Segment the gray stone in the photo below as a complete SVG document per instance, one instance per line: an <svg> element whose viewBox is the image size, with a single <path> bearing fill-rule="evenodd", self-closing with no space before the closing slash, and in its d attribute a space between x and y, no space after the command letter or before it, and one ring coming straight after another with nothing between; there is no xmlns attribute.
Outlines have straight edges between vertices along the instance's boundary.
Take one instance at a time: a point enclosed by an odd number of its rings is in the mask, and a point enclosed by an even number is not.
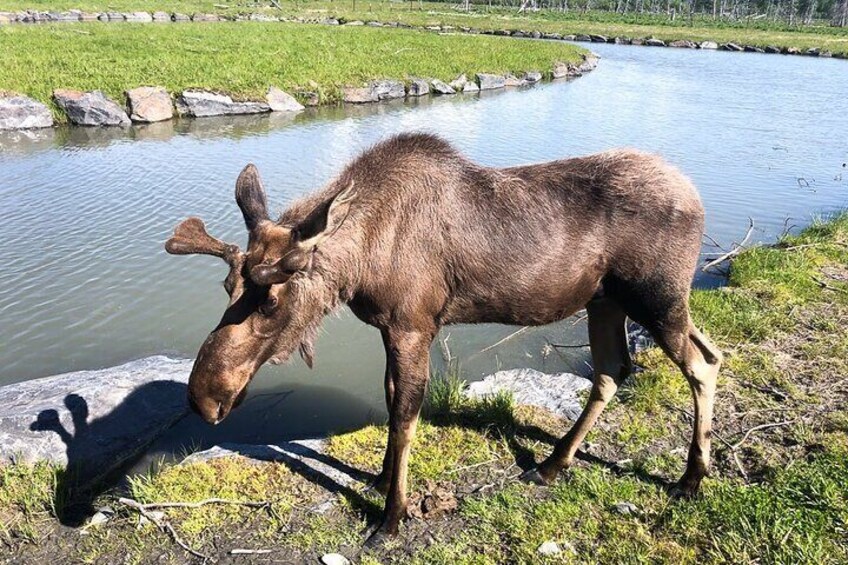
<svg viewBox="0 0 848 565"><path fill-rule="evenodd" d="M443 95L451 95L456 93L456 90L448 84L438 79L432 79L431 84L432 90L434 94Z"/></svg>
<svg viewBox="0 0 848 565"><path fill-rule="evenodd" d="M590 40L593 42L604 43L608 42L608 38L606 36L600 35L590 35Z"/></svg>
<svg viewBox="0 0 848 565"><path fill-rule="evenodd" d="M729 42L722 45L720 48L724 50L738 52L743 51L743 47L738 45L734 43Z"/></svg>
<svg viewBox="0 0 848 565"><path fill-rule="evenodd" d="M631 39L630 44L636 46L641 46L645 44L645 40L640 38L633 38L635 39Z"/></svg>
<svg viewBox="0 0 848 565"><path fill-rule="evenodd" d="M345 86L342 89L342 98L345 103L358 104L376 102L379 100L376 91L370 86L361 87Z"/></svg>
<svg viewBox="0 0 848 565"><path fill-rule="evenodd" d="M521 79L510 73L504 76L505 86L510 87L518 87L526 85L528 81Z"/></svg>
<svg viewBox="0 0 848 565"><path fill-rule="evenodd" d="M365 25L363 21L358 20L355 20L347 22L343 25L350 26L361 26Z"/></svg>
<svg viewBox="0 0 848 565"><path fill-rule="evenodd" d="M187 90L178 98L176 103L177 111L182 115L193 117L203 117L223 115L235 115L265 113L271 110L269 104L258 102L236 102L226 95L206 91L194 90Z"/></svg>
<svg viewBox="0 0 848 565"><path fill-rule="evenodd" d="M332 18L326 18L320 21L323 25L327 25L336 26L340 24L339 20Z"/></svg>
<svg viewBox="0 0 848 565"><path fill-rule="evenodd" d="M124 15L126 22L139 23L149 23L153 21L153 18L151 14L147 12L134 12L130 13L125 13Z"/></svg>
<svg viewBox="0 0 848 565"><path fill-rule="evenodd" d="M659 39L653 38L649 38L644 41L644 44L648 46L661 47L665 47L666 43L663 41Z"/></svg>
<svg viewBox="0 0 848 565"><path fill-rule="evenodd" d="M485 73L477 73L476 76L480 89L481 90L490 90L503 88L505 85L505 76Z"/></svg>
<svg viewBox="0 0 848 565"><path fill-rule="evenodd" d="M9 12L0 12L0 25L9 24L15 21L15 15Z"/></svg>
<svg viewBox="0 0 848 565"><path fill-rule="evenodd" d="M521 368L497 372L469 385L467 394L472 397L487 397L502 391L511 391L517 403L537 406L573 420L577 418L583 409L577 392L591 387L591 381L576 374L568 373L547 374L530 368Z"/></svg>
<svg viewBox="0 0 848 565"><path fill-rule="evenodd" d="M831 51L825 50L826 51L822 51L819 53L819 57L828 58L829 58L833 57L833 53Z"/></svg>
<svg viewBox="0 0 848 565"><path fill-rule="evenodd" d="M197 14L193 14L190 19L194 22L218 22L222 20L222 18L215 14L206 14L201 13Z"/></svg>
<svg viewBox="0 0 848 565"><path fill-rule="evenodd" d="M800 49L796 47L787 47L784 52L787 54L792 55L797 55L801 53Z"/></svg>
<svg viewBox="0 0 848 565"><path fill-rule="evenodd" d="M322 556L320 560L325 565L350 565L350 561L342 555L337 553L329 553Z"/></svg>
<svg viewBox="0 0 848 565"><path fill-rule="evenodd" d="M74 372L0 387L0 461L22 460L27 461L47 460L77 470L84 481L99 477L120 466L141 452L150 442L187 412L186 385L193 361L154 356L103 370Z"/></svg>
<svg viewBox="0 0 848 565"><path fill-rule="evenodd" d="M124 14L115 12L110 12L106 14L107 16L108 21L112 22L115 21L119 22L121 21L125 21L125 17Z"/></svg>
<svg viewBox="0 0 848 565"><path fill-rule="evenodd" d="M668 44L669 47L680 48L697 48L697 44L691 41L683 39L684 40L677 40L673 41Z"/></svg>
<svg viewBox="0 0 848 565"><path fill-rule="evenodd" d="M770 45L765 48L765 52L771 54L778 54L781 52L779 47L774 46Z"/></svg>
<svg viewBox="0 0 848 565"><path fill-rule="evenodd" d="M806 50L804 53L809 56L819 56L820 52L819 48L817 48L813 47Z"/></svg>
<svg viewBox="0 0 848 565"><path fill-rule="evenodd" d="M320 105L320 97L318 93L314 91L303 90L299 90L297 94L301 101L302 100L304 105L308 107L312 107Z"/></svg>
<svg viewBox="0 0 848 565"><path fill-rule="evenodd" d="M764 49L757 46L746 45L744 48L745 52L764 53Z"/></svg>
<svg viewBox="0 0 848 565"><path fill-rule="evenodd" d="M253 13L247 18L251 21L266 22L276 22L280 20L276 17L260 13Z"/></svg>
<svg viewBox="0 0 848 565"><path fill-rule="evenodd" d="M384 100L404 98L406 94L405 86L403 82L398 80L391 80L387 79L372 82L371 87L375 90L378 100Z"/></svg>
<svg viewBox="0 0 848 565"><path fill-rule="evenodd" d="M534 39L539 39L542 37L542 33L538 31L534 31L529 35Z"/></svg>
<svg viewBox="0 0 848 565"><path fill-rule="evenodd" d="M171 16L167 12L161 11L157 11L153 13L152 18L154 22L171 22Z"/></svg>
<svg viewBox="0 0 848 565"><path fill-rule="evenodd" d="M191 21L191 19L188 15L179 13L176 13L172 14L171 19L174 22L187 22Z"/></svg>
<svg viewBox="0 0 848 565"><path fill-rule="evenodd" d="M540 545L537 549L537 553L544 556L551 556L559 554L561 550L559 546L556 542L552 541L546 541Z"/></svg>
<svg viewBox="0 0 848 565"><path fill-rule="evenodd" d="M123 108L113 101L106 97L104 93L98 90L87 92L65 89L58 89L53 92L54 101L64 110L72 124L86 126L128 126L132 123Z"/></svg>
<svg viewBox="0 0 848 565"><path fill-rule="evenodd" d="M709 41L704 41L700 43L699 47L702 49L714 50L718 49L718 45L716 42L707 40Z"/></svg>
<svg viewBox="0 0 848 565"><path fill-rule="evenodd" d="M613 510L619 514L626 516L632 516L638 514L638 508L633 503L627 502L618 502L613 505Z"/></svg>
<svg viewBox="0 0 848 565"><path fill-rule="evenodd" d="M430 93L430 85L427 80L420 78L411 78L407 91L408 95L415 97L426 95Z"/></svg>
<svg viewBox="0 0 848 565"><path fill-rule="evenodd" d="M531 84L536 83L541 81L543 77L541 72L535 71L528 71L523 77L526 82Z"/></svg>
<svg viewBox="0 0 848 565"><path fill-rule="evenodd" d="M584 34L579 34L574 36L573 40L575 41L582 42L590 42L592 38L588 35Z"/></svg>
<svg viewBox="0 0 848 565"><path fill-rule="evenodd" d="M304 110L304 106L297 101L293 96L282 90L271 85L266 95L266 100L272 112L299 112Z"/></svg>
<svg viewBox="0 0 848 565"><path fill-rule="evenodd" d="M149 123L167 120L173 118L173 105L169 94L163 87L138 87L126 92L128 107L130 118L133 122Z"/></svg>
<svg viewBox="0 0 848 565"><path fill-rule="evenodd" d="M47 106L31 98L19 95L0 96L0 130L44 128L53 126L53 117Z"/></svg>
<svg viewBox="0 0 848 565"><path fill-rule="evenodd" d="M459 92L463 90L468 81L468 80L465 74L461 74L455 79L449 83L450 87L454 89L455 91Z"/></svg>
<svg viewBox="0 0 848 565"><path fill-rule="evenodd" d="M472 81L468 81L464 86L462 90L463 93L476 93L480 91L480 87L476 83Z"/></svg>
<svg viewBox="0 0 848 565"><path fill-rule="evenodd" d="M583 54L583 62L576 69L581 73L590 72L596 68L598 63L598 56L593 53Z"/></svg>
<svg viewBox="0 0 848 565"><path fill-rule="evenodd" d="M613 43L618 44L624 45L631 44L631 39L626 37L616 37L613 39Z"/></svg>
<svg viewBox="0 0 848 565"><path fill-rule="evenodd" d="M544 39L553 40L562 40L563 38L561 34L555 33L547 33L543 34Z"/></svg>
<svg viewBox="0 0 848 565"><path fill-rule="evenodd" d="M92 13L82 12L79 17L80 21L87 22L97 21L101 15L98 13Z"/></svg>

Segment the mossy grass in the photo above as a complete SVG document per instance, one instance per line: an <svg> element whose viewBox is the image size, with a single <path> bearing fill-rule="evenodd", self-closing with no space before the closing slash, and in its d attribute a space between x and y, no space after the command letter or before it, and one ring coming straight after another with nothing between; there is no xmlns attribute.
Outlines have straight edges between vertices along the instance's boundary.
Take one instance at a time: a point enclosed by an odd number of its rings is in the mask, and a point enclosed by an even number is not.
<svg viewBox="0 0 848 565"><path fill-rule="evenodd" d="M359 85L371 79L423 77L451 80L461 73L489 72L500 73L533 70L549 73L556 62L578 62L585 49L562 43L523 43L492 37L437 36L416 30L337 27L297 24L234 22L210 24L172 25L133 24L107 25L97 23L73 25L7 26L0 28L0 50L3 54L3 64L0 68L0 89L19 92L49 103L54 89L101 90L121 104L126 90L142 85L159 85L176 94L187 88L202 88L231 94L238 99L263 100L269 86L274 85L294 93L303 90L317 92L323 102L339 101L343 85Z"/></svg>
<svg viewBox="0 0 848 565"><path fill-rule="evenodd" d="M419 427L410 462L411 491L421 494L437 483L457 494L458 510L438 519L405 521L400 542L375 553L358 553L366 523L378 518L382 499L352 490L336 495L335 510L321 515L313 510L331 495L284 465L254 462L237 457L162 469L130 483L130 495L142 502L202 500L211 496L271 501L268 511L221 506L166 511L175 528L193 548L223 556L231 547L272 548L276 559L315 559L320 552L339 551L362 563L682 563L843 563L848 561L848 481L848 415L844 383L848 368L848 215L841 214L768 247L746 250L734 260L728 287L696 292L691 305L698 321L727 354L716 401L713 475L704 482L701 496L688 502L670 499L666 490L681 472L691 431L691 401L684 379L656 348L635 357L640 370L629 379L584 445L582 459L550 488L534 487L515 481L520 470L546 454L570 424L541 409L515 405L507 394L487 399L468 399L456 368L432 378L426 415ZM55 467L14 465L0 468L0 510L7 539L18 557L40 551L51 512ZM167 536L151 527L136 529L137 515L121 511L116 517L53 551L60 558L108 561L129 552L129 562L162 556L178 563L186 556ZM329 438L327 456L372 473L379 469L386 440L386 427L377 425ZM549 558L540 555L537 548L546 541L556 541L562 552Z"/></svg>

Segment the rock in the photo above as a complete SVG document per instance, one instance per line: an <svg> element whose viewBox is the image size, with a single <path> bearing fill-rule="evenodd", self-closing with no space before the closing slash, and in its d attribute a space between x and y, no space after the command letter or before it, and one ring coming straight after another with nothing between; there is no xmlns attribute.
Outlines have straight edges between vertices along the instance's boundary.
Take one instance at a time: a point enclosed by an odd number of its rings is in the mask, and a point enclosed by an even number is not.
<svg viewBox="0 0 848 565"><path fill-rule="evenodd" d="M259 13L254 13L249 15L249 21L268 22L276 22L280 20L273 16L268 15Z"/></svg>
<svg viewBox="0 0 848 565"><path fill-rule="evenodd" d="M541 73L537 71L528 71L523 77L526 82L532 84L536 83L541 81L543 77Z"/></svg>
<svg viewBox="0 0 848 565"><path fill-rule="evenodd" d="M605 43L608 42L608 38L606 36L593 34L590 37L591 42Z"/></svg>
<svg viewBox="0 0 848 565"><path fill-rule="evenodd" d="M58 89L53 92L54 101L64 110L72 124L86 126L128 126L132 123L123 109L99 90L87 92L65 89Z"/></svg>
<svg viewBox="0 0 848 565"><path fill-rule="evenodd" d="M680 48L697 48L697 44L691 41L682 39L673 41L668 44L669 47Z"/></svg>
<svg viewBox="0 0 848 565"><path fill-rule="evenodd" d="M13 23L12 22L16 19L15 18L14 14L7 12L0 12L0 25Z"/></svg>
<svg viewBox="0 0 848 565"><path fill-rule="evenodd" d="M342 89L342 97L344 102L354 104L377 102L379 99L376 92L371 86L363 87L344 86Z"/></svg>
<svg viewBox="0 0 848 565"><path fill-rule="evenodd" d="M745 52L764 53L764 49L756 46L747 45L743 48Z"/></svg>
<svg viewBox="0 0 848 565"><path fill-rule="evenodd" d="M47 106L26 96L9 94L0 96L0 130L44 128L53 126L53 117Z"/></svg>
<svg viewBox="0 0 848 565"><path fill-rule="evenodd" d="M372 27L383 27L383 23L378 21L368 21L365 25ZM440 28L436 27L435 28L435 29L429 27L426 29L436 30L434 31L439 31Z"/></svg>
<svg viewBox="0 0 848 565"><path fill-rule="evenodd" d="M405 86L403 82L398 80L390 80L380 80L372 82L371 86L376 93L378 100L384 100L404 98L406 94Z"/></svg>
<svg viewBox="0 0 848 565"><path fill-rule="evenodd" d="M475 398L490 396L502 391L511 391L516 402L521 404L538 406L573 420L577 419L583 408L577 393L591 387L591 381L578 375L570 373L547 374L530 368L502 370L469 385L466 393L471 397Z"/></svg>
<svg viewBox="0 0 848 565"><path fill-rule="evenodd" d="M555 33L546 33L542 35L544 39L553 40L562 40L563 38L561 34Z"/></svg>
<svg viewBox="0 0 848 565"><path fill-rule="evenodd" d="M616 44L621 44L626 45L631 44L632 40L630 38L624 37L615 37L613 41Z"/></svg>
<svg viewBox="0 0 848 565"><path fill-rule="evenodd" d="M169 94L163 87L139 87L128 91L127 90L126 94L130 119L134 122L150 123L172 119L173 115L173 104Z"/></svg>
<svg viewBox="0 0 848 565"><path fill-rule="evenodd" d="M430 93L430 84L426 80L419 78L411 78L407 91L409 96L416 97L426 95Z"/></svg>
<svg viewBox="0 0 848 565"><path fill-rule="evenodd" d="M813 47L808 49L804 52L805 55L810 56L819 56L821 51L817 48Z"/></svg>
<svg viewBox="0 0 848 565"><path fill-rule="evenodd" d="M358 20L355 20L347 22L343 25L350 26L361 26L365 25L363 21Z"/></svg>
<svg viewBox="0 0 848 565"><path fill-rule="evenodd" d="M485 73L477 73L476 76L480 90L490 90L503 88L505 85L505 81L504 77L505 76Z"/></svg>
<svg viewBox="0 0 848 565"><path fill-rule="evenodd" d="M198 14L193 14L190 19L194 22L217 22L222 21L221 17L215 14L207 14L202 13Z"/></svg>
<svg viewBox="0 0 848 565"><path fill-rule="evenodd" d="M781 51L779 47L771 45L770 45L765 48L765 52L771 54L779 54Z"/></svg>
<svg viewBox="0 0 848 565"><path fill-rule="evenodd" d="M567 34L569 35L563 35L562 39L566 41L575 41L576 36L572 34Z"/></svg>
<svg viewBox="0 0 848 565"><path fill-rule="evenodd" d="M87 523L85 527L92 527L101 525L109 521L109 515L103 512L98 511L93 515L91 517Z"/></svg>
<svg viewBox="0 0 848 565"><path fill-rule="evenodd" d="M113 22L120 22L125 21L125 17L124 14L115 12L110 12L106 14L108 21Z"/></svg>
<svg viewBox="0 0 848 565"><path fill-rule="evenodd" d="M734 43L729 42L721 45L721 49L724 50L730 51L739 52L743 51L743 47L738 45Z"/></svg>
<svg viewBox="0 0 848 565"><path fill-rule="evenodd" d="M119 467L138 454L163 431L187 413L186 385L193 362L189 360L176 360L161 356L154 356L103 370L75 372L23 382L0 387L0 460L49 461L78 470L83 480L91 480Z"/></svg>
<svg viewBox="0 0 848 565"><path fill-rule="evenodd" d="M638 514L638 508L633 504L629 502L618 502L613 505L613 510L618 513L625 516L632 516Z"/></svg>
<svg viewBox="0 0 848 565"><path fill-rule="evenodd" d="M826 51L822 51L819 53L819 57L825 58L829 58L833 57L833 53L830 51L824 50Z"/></svg>
<svg viewBox="0 0 848 565"><path fill-rule="evenodd" d="M176 103L177 111L182 115L193 117L203 117L223 115L233 115L263 113L271 111L269 104L257 102L236 102L226 95L211 92L196 90L187 90L178 98Z"/></svg>
<svg viewBox="0 0 848 565"><path fill-rule="evenodd" d="M598 63L598 57L593 53L583 54L583 62L576 68L581 73L590 72L596 68Z"/></svg>
<svg viewBox="0 0 848 565"><path fill-rule="evenodd" d="M456 93L456 90L452 87L444 82L438 79L433 79L430 83L434 94L443 95L451 95Z"/></svg>
<svg viewBox="0 0 848 565"><path fill-rule="evenodd" d="M455 79L449 83L450 87L459 92L463 90L468 81L468 80L465 74L461 74Z"/></svg>
<svg viewBox="0 0 848 565"><path fill-rule="evenodd" d="M518 87L526 85L528 83L524 79L520 79L514 75L510 73L510 74L505 75L504 79L505 83L505 86L510 87Z"/></svg>
<svg viewBox="0 0 848 565"><path fill-rule="evenodd" d="M640 38L632 38L630 42L631 45L640 46L644 45L645 44L645 40Z"/></svg>
<svg viewBox="0 0 848 565"><path fill-rule="evenodd" d="M542 36L541 32L537 31L533 31L530 35L533 39L540 39Z"/></svg>
<svg viewBox="0 0 848 565"><path fill-rule="evenodd" d="M342 555L337 553L330 553L324 554L321 558L321 562L325 565L349 565L350 561Z"/></svg>
<svg viewBox="0 0 848 565"><path fill-rule="evenodd" d="M171 20L176 23L187 22L191 21L191 19L188 15L179 13L175 13L171 15Z"/></svg>
<svg viewBox="0 0 848 565"><path fill-rule="evenodd" d="M552 77L555 79L559 79L564 78L570 76L574 74L575 70L573 66L562 62L556 62L552 70Z"/></svg>
<svg viewBox="0 0 848 565"><path fill-rule="evenodd" d="M663 41L659 39L653 38L649 38L644 41L644 44L648 46L661 47L665 47L666 43Z"/></svg>
<svg viewBox="0 0 848 565"><path fill-rule="evenodd" d="M161 11L157 11L153 13L152 18L154 22L171 22L171 17L167 12Z"/></svg>
<svg viewBox="0 0 848 565"><path fill-rule="evenodd" d="M546 541L540 545L537 549L537 553L544 556L551 556L559 554L561 550L559 546L556 542L552 541Z"/></svg>
<svg viewBox="0 0 848 565"><path fill-rule="evenodd" d="M134 12L130 13L125 13L124 17L127 22L140 23L148 23L153 21L153 18L151 14L147 12Z"/></svg>
<svg viewBox="0 0 848 565"><path fill-rule="evenodd" d="M588 35L582 34L577 34L579 35L575 35L573 40L575 41L582 42L590 42L592 38Z"/></svg>
<svg viewBox="0 0 848 565"><path fill-rule="evenodd" d="M468 81L464 86L462 90L463 93L476 93L480 91L480 87L476 83L472 81Z"/></svg>
<svg viewBox="0 0 848 565"><path fill-rule="evenodd" d="M783 51L787 54L792 55L797 55L801 52L799 48L795 47L788 47Z"/></svg>
<svg viewBox="0 0 848 565"><path fill-rule="evenodd" d="M714 50L718 49L718 45L716 42L707 40L709 41L704 41L700 43L699 48L704 49Z"/></svg>
<svg viewBox="0 0 848 565"><path fill-rule="evenodd" d="M278 88L271 85L266 95L266 100L272 112L298 112L304 110L304 106L297 101L293 96Z"/></svg>
<svg viewBox="0 0 848 565"><path fill-rule="evenodd" d="M314 107L320 105L320 97L318 93L314 91L301 90L297 92L298 97L302 100L304 105L310 107Z"/></svg>

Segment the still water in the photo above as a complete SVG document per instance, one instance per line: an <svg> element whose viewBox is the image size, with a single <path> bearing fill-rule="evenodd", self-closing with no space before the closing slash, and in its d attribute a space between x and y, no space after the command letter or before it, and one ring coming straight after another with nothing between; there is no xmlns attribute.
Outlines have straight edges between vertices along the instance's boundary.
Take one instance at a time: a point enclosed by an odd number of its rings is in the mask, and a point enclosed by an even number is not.
<svg viewBox="0 0 848 565"><path fill-rule="evenodd" d="M212 235L244 245L246 236L233 196L234 180L246 162L258 164L273 207L281 209L297 197L321 186L363 149L398 131L424 130L441 134L476 161L496 167L547 160L628 146L661 153L693 178L706 203L708 234L725 246L744 236L750 216L756 222L755 240L770 241L787 226L807 224L813 216L848 206L848 63L838 60L606 45L591 45L603 57L597 70L578 80L471 97L463 96L366 107L309 111L294 117L268 116L194 120L118 130L76 128L0 135L0 385L73 370L106 367L154 354L192 358L225 307L224 263L211 257L169 257L161 247L175 225L188 214L203 217ZM264 368L251 387L252 398L213 433L192 416L181 423L166 444L218 441L276 441L349 427L382 417L382 348L378 333L344 311L327 320L317 344L316 367L311 372L298 360L284 366ZM547 343L580 344L587 338L580 320L525 331L501 345L489 347L518 329L494 325L447 328L440 337L447 346L433 348L434 366L441 367L448 355L458 361L466 378L474 379L500 368L530 366L550 371L585 371L585 350L549 348ZM716 283L699 276L698 285Z"/></svg>

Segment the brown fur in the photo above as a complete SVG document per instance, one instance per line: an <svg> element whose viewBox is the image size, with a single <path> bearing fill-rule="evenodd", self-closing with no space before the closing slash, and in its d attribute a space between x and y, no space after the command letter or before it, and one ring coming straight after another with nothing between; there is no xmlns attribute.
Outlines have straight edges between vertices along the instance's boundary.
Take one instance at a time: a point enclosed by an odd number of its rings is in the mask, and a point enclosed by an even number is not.
<svg viewBox="0 0 848 565"><path fill-rule="evenodd" d="M298 349L311 365L312 340L324 316L340 303L347 303L357 317L381 330L387 357L385 385L391 437L376 488L388 494L381 534L395 534L406 504L406 477L409 449L429 374L429 347L439 328L446 324L488 322L535 325L558 321L587 306L596 377L586 410L547 460L525 478L546 484L571 463L575 451L630 368L624 324L626 315L647 327L691 383L696 404L696 425L686 473L678 486L684 494L694 494L708 467L712 398L721 355L690 322L687 300L703 231L703 209L695 188L684 176L655 156L627 149L540 164L498 169L483 167L465 159L446 142L429 134L398 135L366 151L323 189L293 204L275 223L268 219L264 192L255 167L247 167L237 182L237 199L251 235L247 252L231 260L231 303L218 327L203 344L189 382L191 404L210 422L218 422L238 403L255 371L267 360L283 361ZM181 247L198 252L196 240Z"/></svg>

